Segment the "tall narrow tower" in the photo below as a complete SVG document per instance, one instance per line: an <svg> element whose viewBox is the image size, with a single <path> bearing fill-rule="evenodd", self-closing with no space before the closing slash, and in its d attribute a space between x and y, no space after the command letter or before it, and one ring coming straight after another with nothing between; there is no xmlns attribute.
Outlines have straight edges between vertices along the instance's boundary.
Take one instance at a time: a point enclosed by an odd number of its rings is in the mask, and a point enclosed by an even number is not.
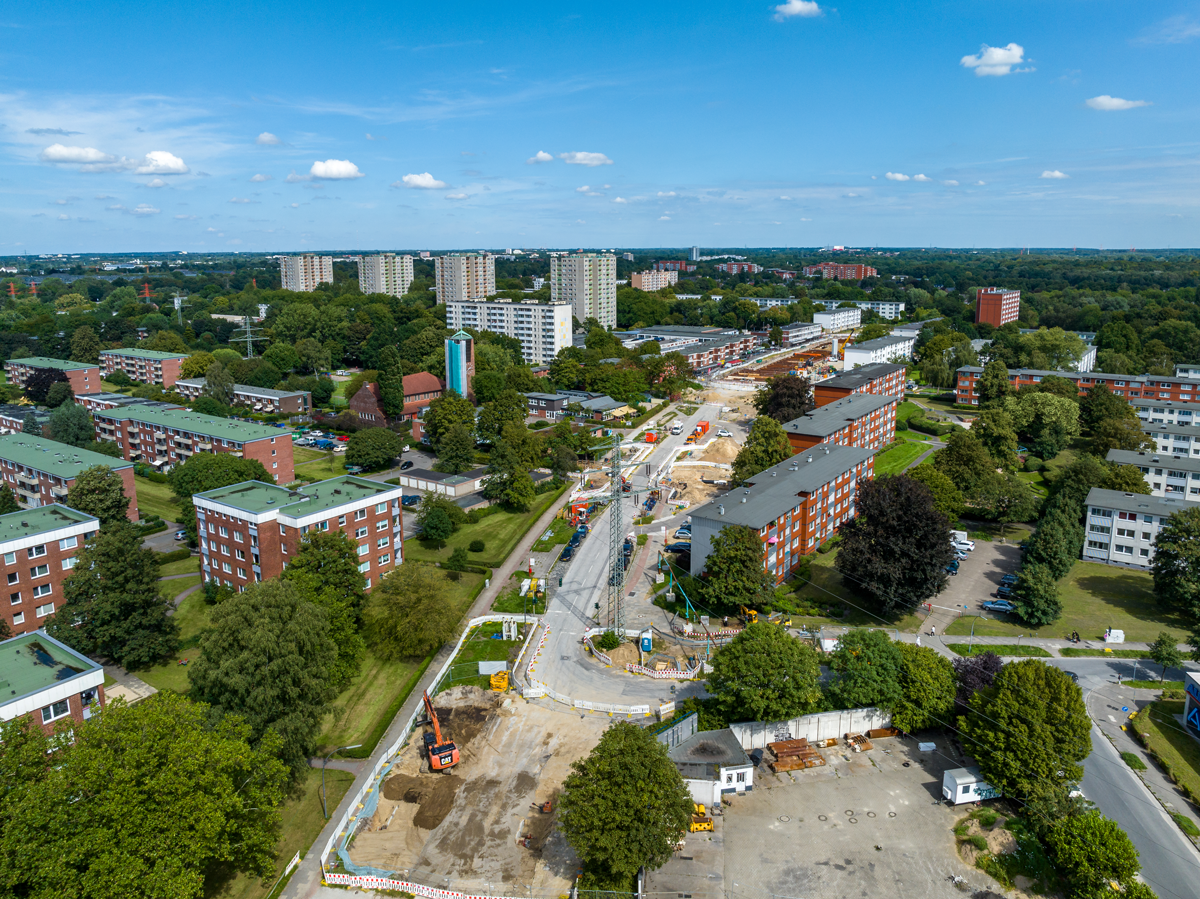
<svg viewBox="0 0 1200 899"><path fill-rule="evenodd" d="M473 339L470 334L461 330L445 340L446 364L446 388L452 389L473 402L474 398L471 382L475 372L475 365Z"/></svg>

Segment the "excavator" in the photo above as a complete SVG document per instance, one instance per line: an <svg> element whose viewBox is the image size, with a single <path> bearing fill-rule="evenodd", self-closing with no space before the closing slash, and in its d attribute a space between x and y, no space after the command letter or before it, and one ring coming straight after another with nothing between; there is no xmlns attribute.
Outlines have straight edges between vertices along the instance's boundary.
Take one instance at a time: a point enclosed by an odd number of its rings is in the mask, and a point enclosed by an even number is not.
<svg viewBox="0 0 1200 899"><path fill-rule="evenodd" d="M424 733L424 742L431 769L436 772L441 771L446 771L458 764L460 760L460 753L455 743L451 740L443 738L438 717L434 709L429 694L424 692L424 705L433 728L433 733Z"/></svg>

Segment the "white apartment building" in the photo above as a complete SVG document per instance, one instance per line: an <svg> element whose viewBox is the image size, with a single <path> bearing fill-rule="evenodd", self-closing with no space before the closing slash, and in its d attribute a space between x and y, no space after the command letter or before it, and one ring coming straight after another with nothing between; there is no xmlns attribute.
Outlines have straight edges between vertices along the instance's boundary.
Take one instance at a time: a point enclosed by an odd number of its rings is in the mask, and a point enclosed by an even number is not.
<svg viewBox="0 0 1200 899"><path fill-rule="evenodd" d="M905 301L899 301L869 300L867 301L857 301L856 304L859 308L874 311L883 318L889 320L894 320L900 317L903 313L905 309Z"/></svg>
<svg viewBox="0 0 1200 899"><path fill-rule="evenodd" d="M843 330L854 327L858 327L861 323L862 310L854 306L854 308L841 308L820 312L814 312L813 322L820 325L825 331L830 332Z"/></svg>
<svg viewBox="0 0 1200 899"><path fill-rule="evenodd" d="M1130 398L1129 402L1143 421L1158 424L1183 425L1200 426L1200 403L1179 402L1167 400L1136 398Z"/></svg>
<svg viewBox="0 0 1200 899"><path fill-rule="evenodd" d="M1149 568L1154 556L1154 542L1161 527L1172 514L1186 508L1182 500L1164 498L1093 488L1087 496L1086 536L1082 556L1083 560L1145 568Z"/></svg>
<svg viewBox="0 0 1200 899"><path fill-rule="evenodd" d="M1193 502L1200 502L1200 458L1177 455L1161 455L1152 451L1110 450L1106 457L1107 461L1121 465L1132 465L1139 468L1152 495L1159 498L1182 499Z"/></svg>
<svg viewBox="0 0 1200 899"><path fill-rule="evenodd" d="M414 279L413 258L408 255L398 255L391 253L369 256L362 256L358 263L359 281L360 290L365 294L383 294L399 297L407 293Z"/></svg>
<svg viewBox="0 0 1200 899"><path fill-rule="evenodd" d="M486 330L516 338L521 342L524 360L532 364L545 364L552 360L562 348L572 346L572 307L566 302L515 301L498 298L492 300L473 302L454 302L447 304L447 326L452 329Z"/></svg>
<svg viewBox="0 0 1200 899"><path fill-rule="evenodd" d="M333 284L333 257L308 254L280 257L282 289L300 292L316 291L321 283Z"/></svg>
<svg viewBox="0 0 1200 899"><path fill-rule="evenodd" d="M489 254L450 254L435 257L435 287L438 304L483 300L496 293L495 270L495 257Z"/></svg>
<svg viewBox="0 0 1200 899"><path fill-rule="evenodd" d="M1179 378L1200 379L1200 365L1177 365L1175 369L1175 377Z"/></svg>
<svg viewBox="0 0 1200 899"><path fill-rule="evenodd" d="M678 271L659 271L649 270L631 274L631 287L649 292L658 290L668 286L674 286L678 280Z"/></svg>
<svg viewBox="0 0 1200 899"><path fill-rule="evenodd" d="M596 318L601 325L610 330L616 327L616 258L614 254L578 253L574 254L551 254L550 261L552 302L565 301L571 305L574 316L582 323L588 318Z"/></svg>
<svg viewBox="0 0 1200 899"><path fill-rule="evenodd" d="M1200 458L1200 432L1194 426L1185 424L1160 424L1142 421L1142 429L1154 442L1159 453L1186 457L1190 456Z"/></svg>
<svg viewBox="0 0 1200 899"><path fill-rule="evenodd" d="M844 368L847 372L857 366L900 360L910 360L913 354L916 338L910 337L887 336L862 343L845 346L844 354Z"/></svg>

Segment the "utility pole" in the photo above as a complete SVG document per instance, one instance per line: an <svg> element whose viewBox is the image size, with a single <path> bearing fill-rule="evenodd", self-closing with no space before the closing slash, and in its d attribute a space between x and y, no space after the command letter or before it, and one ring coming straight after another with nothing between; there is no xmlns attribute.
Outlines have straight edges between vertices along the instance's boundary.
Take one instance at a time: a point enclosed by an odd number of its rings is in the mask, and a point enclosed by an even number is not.
<svg viewBox="0 0 1200 899"><path fill-rule="evenodd" d="M244 342L246 347L244 358L252 358L254 355L254 343L266 339L255 334L261 334L261 329L253 327L250 316L243 316L243 321L240 327L230 339L231 344Z"/></svg>
<svg viewBox="0 0 1200 899"><path fill-rule="evenodd" d="M620 446L621 434L614 432L610 468L610 572L608 580L606 616L610 627L619 633L624 630L624 596L625 570L623 560L623 547L622 480Z"/></svg>
<svg viewBox="0 0 1200 899"><path fill-rule="evenodd" d="M173 299L174 306L177 312L179 325L182 329L183 324L182 313L182 309L185 307L189 307L193 304L186 302L187 296L182 296L177 293Z"/></svg>

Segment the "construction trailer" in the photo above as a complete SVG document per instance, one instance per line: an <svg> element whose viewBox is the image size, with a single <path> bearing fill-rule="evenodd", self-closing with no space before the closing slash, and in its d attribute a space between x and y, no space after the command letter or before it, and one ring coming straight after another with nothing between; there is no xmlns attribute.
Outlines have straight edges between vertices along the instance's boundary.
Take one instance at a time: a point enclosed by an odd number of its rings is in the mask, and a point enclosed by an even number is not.
<svg viewBox="0 0 1200 899"><path fill-rule="evenodd" d="M1001 797L1001 792L983 780L980 769L976 767L949 769L944 772L942 790L943 797L954 805L997 798Z"/></svg>

